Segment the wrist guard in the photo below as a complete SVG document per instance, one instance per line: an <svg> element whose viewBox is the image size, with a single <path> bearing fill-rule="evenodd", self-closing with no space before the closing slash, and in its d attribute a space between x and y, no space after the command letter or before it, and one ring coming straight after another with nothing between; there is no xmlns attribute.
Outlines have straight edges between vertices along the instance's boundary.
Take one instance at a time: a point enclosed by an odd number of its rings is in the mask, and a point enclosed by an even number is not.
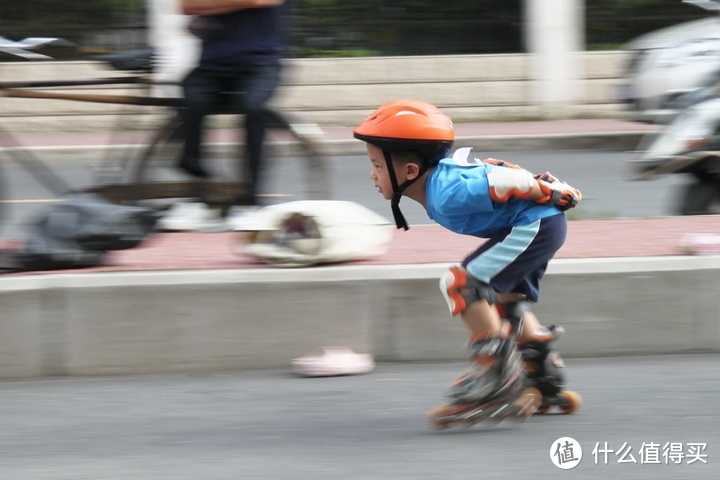
<svg viewBox="0 0 720 480"><path fill-rule="evenodd" d="M548 172L535 177L541 190L544 195L535 201L540 204L552 204L563 211L573 208L581 201L582 195L580 191L564 182L562 182Z"/></svg>

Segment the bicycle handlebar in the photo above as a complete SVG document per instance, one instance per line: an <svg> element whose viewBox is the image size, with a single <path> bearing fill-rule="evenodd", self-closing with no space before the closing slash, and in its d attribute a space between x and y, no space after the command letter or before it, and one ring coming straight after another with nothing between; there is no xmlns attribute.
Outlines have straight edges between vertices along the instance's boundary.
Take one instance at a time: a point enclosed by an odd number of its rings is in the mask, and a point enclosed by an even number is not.
<svg viewBox="0 0 720 480"><path fill-rule="evenodd" d="M149 97L122 95L107 95L51 92L29 91L15 89L6 89L0 91L3 96L14 98L29 98L50 99L79 101L95 103L118 104L145 106L174 107L181 107L183 103L182 99L178 98Z"/></svg>
<svg viewBox="0 0 720 480"><path fill-rule="evenodd" d="M94 78L77 79L0 82L0 95L12 98L28 98L51 99L79 101L97 103L119 104L147 106L171 107L176 108L182 106L182 98L118 95L89 94L73 93L45 92L26 90L36 88L70 87L104 85L178 85L178 82L166 81L157 81L141 76L126 76L122 77Z"/></svg>
<svg viewBox="0 0 720 480"><path fill-rule="evenodd" d="M64 80L15 81L13 82L0 82L0 90L9 89L40 88L63 87L102 85L119 85L126 84L131 85L135 84L148 85L179 85L179 82L169 81L157 81L141 76L125 76L121 77L95 78L68 79Z"/></svg>

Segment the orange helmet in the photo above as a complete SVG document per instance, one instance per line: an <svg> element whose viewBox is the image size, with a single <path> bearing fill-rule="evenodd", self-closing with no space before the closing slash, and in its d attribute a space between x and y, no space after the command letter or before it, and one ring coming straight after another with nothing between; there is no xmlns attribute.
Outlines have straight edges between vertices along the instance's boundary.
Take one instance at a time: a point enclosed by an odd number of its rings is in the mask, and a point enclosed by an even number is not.
<svg viewBox="0 0 720 480"><path fill-rule="evenodd" d="M447 156L450 151L455 137L451 118L432 105L418 100L401 99L389 102L380 107L363 121L354 131L354 137L372 144L386 151L393 151L414 150L419 152L432 164L437 164L439 160Z"/></svg>
<svg viewBox="0 0 720 480"><path fill-rule="evenodd" d="M407 229L409 228L399 208L399 203L403 191L442 159L448 157L454 141L454 132L452 120L435 106L421 101L404 99L388 102L380 107L360 124L354 131L354 137L374 145L383 151L393 189L393 197L391 201L391 207L397 227ZM425 160L418 176L399 185L392 165L391 152L404 151L411 150L420 153Z"/></svg>

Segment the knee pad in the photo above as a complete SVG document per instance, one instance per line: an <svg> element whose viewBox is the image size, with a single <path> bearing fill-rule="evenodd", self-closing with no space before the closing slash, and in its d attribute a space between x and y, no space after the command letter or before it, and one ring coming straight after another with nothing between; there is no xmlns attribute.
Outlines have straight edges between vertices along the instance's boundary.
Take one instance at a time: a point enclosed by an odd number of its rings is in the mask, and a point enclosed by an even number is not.
<svg viewBox="0 0 720 480"><path fill-rule="evenodd" d="M475 278L462 268L457 266L453 266L440 278L440 289L448 305L451 314L455 316L465 311L470 304L478 301L485 300L491 305L500 302L499 298L497 294L490 285Z"/></svg>

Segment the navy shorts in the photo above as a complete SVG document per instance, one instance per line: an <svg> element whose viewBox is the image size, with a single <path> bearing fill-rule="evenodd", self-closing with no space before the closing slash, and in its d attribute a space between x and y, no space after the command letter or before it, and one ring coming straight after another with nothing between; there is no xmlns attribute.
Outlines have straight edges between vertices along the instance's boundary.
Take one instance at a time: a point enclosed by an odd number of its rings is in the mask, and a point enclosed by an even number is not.
<svg viewBox="0 0 720 480"><path fill-rule="evenodd" d="M548 263L564 243L567 232L567 223L564 213L537 220L532 224L503 228L463 261L462 265L472 276L488 284L498 293L519 293L525 295L528 301L537 302L539 297L539 283L546 270Z"/></svg>

